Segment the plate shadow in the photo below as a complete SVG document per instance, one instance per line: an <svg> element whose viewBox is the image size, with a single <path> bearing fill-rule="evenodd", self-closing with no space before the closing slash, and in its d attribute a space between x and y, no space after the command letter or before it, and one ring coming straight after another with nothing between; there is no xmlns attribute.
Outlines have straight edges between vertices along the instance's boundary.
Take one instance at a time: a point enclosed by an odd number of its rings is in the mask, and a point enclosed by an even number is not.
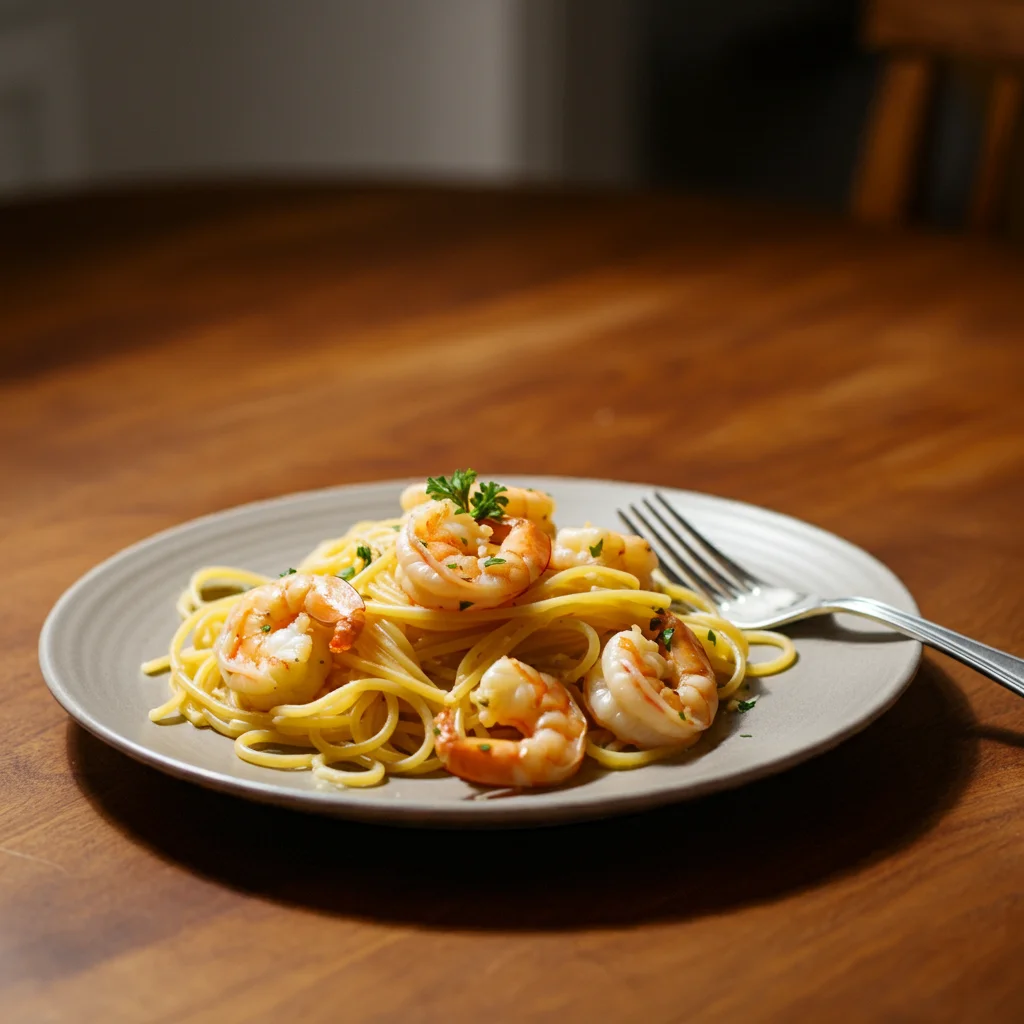
<svg viewBox="0 0 1024 1024"><path fill-rule="evenodd" d="M570 930L693 918L786 896L877 861L926 833L955 801L976 768L978 735L966 698L946 674L927 658L907 692L881 719L834 750L772 778L669 808L589 823L520 830L418 830L347 822L253 803L179 781L129 759L73 724L68 727L68 752L79 787L95 808L117 829L168 861L241 892L327 914L437 928L520 930ZM358 857L358 873L340 869Z"/></svg>

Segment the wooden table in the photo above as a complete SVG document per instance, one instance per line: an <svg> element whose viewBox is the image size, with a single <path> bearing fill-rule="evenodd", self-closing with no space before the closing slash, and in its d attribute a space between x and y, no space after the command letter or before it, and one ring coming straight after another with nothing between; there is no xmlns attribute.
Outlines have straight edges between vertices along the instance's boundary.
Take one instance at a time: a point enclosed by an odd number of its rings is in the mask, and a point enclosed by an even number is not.
<svg viewBox="0 0 1024 1024"><path fill-rule="evenodd" d="M830 219L656 197L325 188L246 188L166 191L49 202L0 211L0 273L3 628L0 868L0 1017L13 1021L931 1020L1024 1020L1024 705L996 685L930 653L903 700L867 731L814 762L741 790L631 819L522 833L416 832L320 820L208 793L136 764L72 726L45 689L36 660L37 633L52 602L85 569L134 540L198 514L293 490L473 465L482 469L605 476L687 487L769 506L839 532L883 559L909 584L925 614L1004 648L1023 652L1024 259L983 242L870 233Z"/></svg>

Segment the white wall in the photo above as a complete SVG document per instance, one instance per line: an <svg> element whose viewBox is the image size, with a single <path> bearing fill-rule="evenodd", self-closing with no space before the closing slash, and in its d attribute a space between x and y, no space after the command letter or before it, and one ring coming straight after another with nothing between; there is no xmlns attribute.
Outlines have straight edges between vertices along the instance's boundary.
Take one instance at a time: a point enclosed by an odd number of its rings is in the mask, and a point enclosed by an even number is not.
<svg viewBox="0 0 1024 1024"><path fill-rule="evenodd" d="M66 133L80 137L77 179L89 181L272 174L508 179L564 177L618 180L629 174L629 97L632 81L624 16L630 0L0 0L0 58L5 29L33 22L62 24L73 44L61 76L72 83L80 118ZM0 117L0 189L3 183L3 125Z"/></svg>

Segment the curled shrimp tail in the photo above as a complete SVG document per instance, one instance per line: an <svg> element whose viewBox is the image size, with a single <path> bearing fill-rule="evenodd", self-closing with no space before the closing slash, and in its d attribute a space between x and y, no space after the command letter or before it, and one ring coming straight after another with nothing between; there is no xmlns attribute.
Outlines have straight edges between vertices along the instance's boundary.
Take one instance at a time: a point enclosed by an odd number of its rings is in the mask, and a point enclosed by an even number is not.
<svg viewBox="0 0 1024 1024"><path fill-rule="evenodd" d="M310 616L322 625L334 628L329 643L329 650L333 653L341 653L350 649L355 643L365 626L365 605L357 591L346 582L336 577L317 577L306 598L305 607Z"/></svg>

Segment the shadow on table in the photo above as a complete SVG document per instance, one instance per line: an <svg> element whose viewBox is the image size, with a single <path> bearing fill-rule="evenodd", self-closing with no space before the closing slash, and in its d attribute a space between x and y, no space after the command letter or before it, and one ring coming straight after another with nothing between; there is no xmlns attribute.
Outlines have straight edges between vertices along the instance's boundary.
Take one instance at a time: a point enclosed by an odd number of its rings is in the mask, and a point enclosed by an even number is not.
<svg viewBox="0 0 1024 1024"><path fill-rule="evenodd" d="M961 692L939 668L926 661L904 696L878 722L832 751L776 777L675 807L597 822L517 831L414 830L351 823L250 803L175 780L125 757L74 725L69 729L69 752L82 792L113 825L169 861L243 892L328 913L431 927L494 929L569 929L689 918L773 899L814 886L883 857L923 834L955 801L973 772L977 756L972 714Z"/></svg>

